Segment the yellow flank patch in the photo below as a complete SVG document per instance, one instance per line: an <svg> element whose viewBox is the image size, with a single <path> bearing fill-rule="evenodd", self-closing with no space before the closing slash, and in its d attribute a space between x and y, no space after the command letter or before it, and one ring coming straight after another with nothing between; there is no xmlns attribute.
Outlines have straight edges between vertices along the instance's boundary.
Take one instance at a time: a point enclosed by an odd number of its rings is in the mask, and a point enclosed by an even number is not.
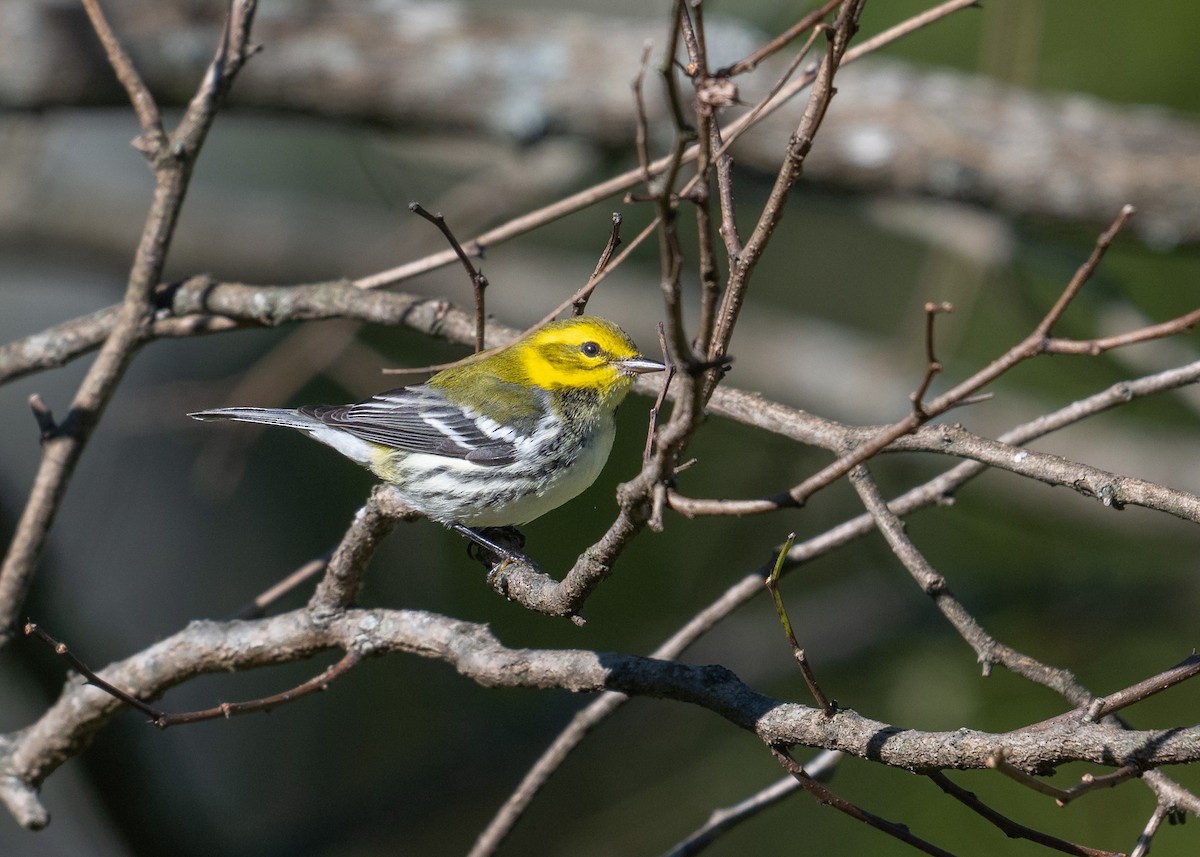
<svg viewBox="0 0 1200 857"><path fill-rule="evenodd" d="M393 465L395 460L392 448L383 444L369 442L371 449L371 459L369 467L374 474L385 482L398 482L398 476Z"/></svg>

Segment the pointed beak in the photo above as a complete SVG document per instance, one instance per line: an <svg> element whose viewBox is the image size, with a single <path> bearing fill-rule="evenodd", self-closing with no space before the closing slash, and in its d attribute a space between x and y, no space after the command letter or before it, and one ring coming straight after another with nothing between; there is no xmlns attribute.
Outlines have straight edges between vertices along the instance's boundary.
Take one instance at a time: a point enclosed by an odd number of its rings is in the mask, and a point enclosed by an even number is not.
<svg viewBox="0 0 1200 857"><path fill-rule="evenodd" d="M618 361L615 363L622 371L632 375L637 375L662 371L666 368L662 363L639 356Z"/></svg>

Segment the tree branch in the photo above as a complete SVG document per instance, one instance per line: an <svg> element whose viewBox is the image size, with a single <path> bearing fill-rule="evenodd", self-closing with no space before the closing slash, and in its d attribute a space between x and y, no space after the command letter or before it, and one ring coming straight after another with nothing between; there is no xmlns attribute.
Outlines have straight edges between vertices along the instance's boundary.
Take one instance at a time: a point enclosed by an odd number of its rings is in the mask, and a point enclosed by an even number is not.
<svg viewBox="0 0 1200 857"><path fill-rule="evenodd" d="M909 770L985 768L997 752L1023 770L1040 771L1075 760L1113 767L1133 763L1143 769L1200 760L1200 727L1136 731L1090 721L1079 712L1002 734L961 728L952 732L922 732L880 722L846 710L830 715L809 707L776 699L752 690L724 667L689 665L636 656L575 650L512 649L501 644L486 626L416 610L345 610L318 622L306 608L254 621L195 621L177 633L97 673L140 699L155 699L174 686L197 675L249 669L305 659L332 648L367 656L404 652L444 661L471 680L488 687L560 688L576 692L612 691L697 705L756 735L768 746L801 745L835 750ZM41 782L57 767L84 748L94 733L122 708L119 700L73 678L56 701L37 722L0 740L0 798L25 826L37 826L46 820L27 808Z"/></svg>
<svg viewBox="0 0 1200 857"><path fill-rule="evenodd" d="M36 565L71 477L94 428L140 344L143 327L151 320L154 308L153 293L160 280L197 153L236 72L249 54L248 35L256 4L253 0L236 0L230 5L229 18L223 37L203 83L170 140L156 132L157 116L144 89L95 3L87 6L117 72L133 98L144 132L140 145L155 168L155 189L142 234L130 271L124 298L104 343L75 395L58 432L43 444L43 453L33 485L0 570L0 647L12 639Z"/></svg>

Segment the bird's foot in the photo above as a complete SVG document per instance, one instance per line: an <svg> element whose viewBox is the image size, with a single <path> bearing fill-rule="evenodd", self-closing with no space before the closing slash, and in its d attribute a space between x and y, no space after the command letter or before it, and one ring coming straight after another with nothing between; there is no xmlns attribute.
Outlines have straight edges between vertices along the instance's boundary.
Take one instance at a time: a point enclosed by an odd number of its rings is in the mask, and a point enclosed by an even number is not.
<svg viewBox="0 0 1200 857"><path fill-rule="evenodd" d="M472 529L457 523L450 523L449 528L465 536L470 540L467 548L468 556L484 565L487 569L494 569L510 562L533 566L535 564L521 551L525 542L524 536L513 526Z"/></svg>

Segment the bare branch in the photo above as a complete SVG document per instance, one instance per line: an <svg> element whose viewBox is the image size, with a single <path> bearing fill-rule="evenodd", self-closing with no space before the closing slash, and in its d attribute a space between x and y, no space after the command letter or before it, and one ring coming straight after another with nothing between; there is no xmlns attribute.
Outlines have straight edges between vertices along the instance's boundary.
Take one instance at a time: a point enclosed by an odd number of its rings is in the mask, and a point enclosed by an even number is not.
<svg viewBox="0 0 1200 857"><path fill-rule="evenodd" d="M448 662L467 678L489 686L559 688L575 691L611 691L690 703L704 707L774 747L799 744L836 750L914 771L934 768L983 769L998 752L1022 770L1042 770L1074 760L1115 767L1131 763L1147 768L1200 760L1200 727L1138 731L1067 716L1029 728L996 734L967 729L947 733L900 729L845 710L829 715L806 706L783 702L753 691L725 668L577 650L512 649L502 645L486 626L415 610L344 610L315 623L308 609L252 621L197 622L129 658L98 671L99 677L139 699L155 699L169 688L198 674L245 670L307 658L331 648L370 656L403 651ZM36 723L8 737L0 748L0 762L9 777L0 781L0 797L10 808L23 806L23 797L63 762L82 750L88 738L118 711L121 703L108 694L70 680L59 699ZM23 824L37 824L35 814L17 818Z"/></svg>
<svg viewBox="0 0 1200 857"><path fill-rule="evenodd" d="M432 214L417 202L411 202L408 209L435 225L442 233L468 274L472 287L475 311L475 353L483 352L485 348L486 317L485 302L485 290L489 284L487 279L474 265L446 222L442 214Z"/></svg>
<svg viewBox="0 0 1200 857"><path fill-rule="evenodd" d="M1161 823L1171 812L1169 808L1160 803L1155 806L1155 809L1142 832L1139 836L1135 847L1130 853L1130 857L1146 857L1150 852L1150 847Z"/></svg>
<svg viewBox="0 0 1200 857"><path fill-rule="evenodd" d="M663 857L690 857L700 853L730 829L750 819L799 790L802 786L796 778L787 776L735 805L713 811L706 823L667 852ZM805 773L816 782L827 782L842 754L835 751L824 751L803 766Z"/></svg>
<svg viewBox="0 0 1200 857"><path fill-rule="evenodd" d="M1170 688L1197 675L1200 671L1200 655L1194 653L1179 664L1157 675L1115 693L1095 699L1087 708L1087 717L1098 720L1112 713Z"/></svg>
<svg viewBox="0 0 1200 857"><path fill-rule="evenodd" d="M1115 220L1099 237L1089 258L1080 266L1055 304L1039 324L1030 339L1044 340L1048 338L1054 326L1086 283L1090 280L1116 236L1124 227L1134 213L1134 207L1128 204L1123 207Z"/></svg>
<svg viewBox="0 0 1200 857"><path fill-rule="evenodd" d="M910 398L913 403L915 414L921 418L926 418L922 401L933 379L942 369L942 365L937 359L935 353L934 322L937 314L952 312L953 306L947 302L936 304L928 301L924 307L926 315L925 340L926 357L928 366L924 377L916 392L912 394Z"/></svg>
<svg viewBox="0 0 1200 857"><path fill-rule="evenodd" d="M374 488L366 505L360 509L328 564L324 576L318 585L308 605L316 621L321 621L353 603L361 588L367 565L379 543L392 529L397 520L419 518L418 513L404 505L390 484L380 484Z"/></svg>
<svg viewBox="0 0 1200 857"><path fill-rule="evenodd" d="M144 137L142 142L155 147L151 157L155 172L154 194L127 282L124 300L100 351L72 400L71 407L56 435L43 444L43 453L31 491L0 569L0 646L11 640L35 569L69 481L93 430L142 340L142 329L151 321L154 309L153 292L161 280L167 254L195 160L220 103L249 52L248 37L255 6L254 0L233 1L222 41L204 79L171 140ZM116 41L95 4L88 8L123 81L129 88L144 125L158 121L145 102L144 91L122 51L108 46Z"/></svg>
<svg viewBox="0 0 1200 857"><path fill-rule="evenodd" d="M82 0L84 8L105 51L110 65L124 88L138 117L142 132L134 146L151 161L164 144L166 137L158 107L149 90L134 67L131 59L113 30L97 0Z"/></svg>
<svg viewBox="0 0 1200 857"><path fill-rule="evenodd" d="M821 689L809 664L804 650L798 642L787 614L778 585L779 578L786 558L792 547L795 540L795 533L791 533L784 542L772 570L765 583L772 597L786 637L792 649L793 656L800 668L805 681L818 708L832 715L836 708Z"/></svg>
<svg viewBox="0 0 1200 857"><path fill-rule="evenodd" d="M121 702L147 715L151 723L160 729L258 712L265 713L315 692L326 690L331 682L358 664L362 656L359 652L349 652L340 660L312 679L290 690L255 700L220 704L208 709L184 712L165 712L151 706L121 688L110 683L91 670L62 643L54 639L36 624L31 622L25 625L25 634L35 636L52 646L56 653L61 656L91 685L109 694Z"/></svg>
<svg viewBox="0 0 1200 857"><path fill-rule="evenodd" d="M837 795L808 775L802 766L795 762L787 752L774 746L771 751L775 757L796 780L800 787L807 791L823 805L830 806L857 820L862 822L913 847L917 850L938 857L953 857L952 853L942 849L911 833L906 825L889 821L864 810L855 804Z"/></svg>
<svg viewBox="0 0 1200 857"><path fill-rule="evenodd" d="M941 772L933 772L927 775L940 789L968 807L994 825L1009 837L1025 839L1058 851L1080 857L1120 857L1118 853L1080 845L1066 841L1018 823L998 812L985 804L973 793L957 785Z"/></svg>
<svg viewBox="0 0 1200 857"><path fill-rule="evenodd" d="M749 55L716 72L717 76L733 76L754 70L763 60L781 50L807 30L815 26L840 5L841 0L828 0L824 4L811 11L781 34L757 49Z"/></svg>
<svg viewBox="0 0 1200 857"><path fill-rule="evenodd" d="M850 39L857 29L862 2L845 1L841 7L823 60L813 81L813 91L800 123L788 145L785 159L756 225L731 270L717 316L710 352L714 354L725 354L753 272L782 216L784 201L800 175L805 160L835 92L833 81L847 51ZM705 398L711 395L714 384L707 386Z"/></svg>
<svg viewBox="0 0 1200 857"><path fill-rule="evenodd" d="M670 167L674 159L669 155L651 162L646 170L640 166L537 210L513 219L472 239L466 245L484 247L494 246L592 205L606 198L629 190L645 180L647 175L659 175ZM978 0L949 0L900 24L847 51L842 63L853 62L917 30L930 25L958 11L976 5ZM451 251L444 251L355 281L356 286L370 289L393 285L453 262L456 258ZM743 116L725 128L727 143L748 126L771 115L814 81L811 76L803 76L782 90L772 102L752 117L752 122ZM697 157L698 149L693 147L684 152L682 162L689 163Z"/></svg>

